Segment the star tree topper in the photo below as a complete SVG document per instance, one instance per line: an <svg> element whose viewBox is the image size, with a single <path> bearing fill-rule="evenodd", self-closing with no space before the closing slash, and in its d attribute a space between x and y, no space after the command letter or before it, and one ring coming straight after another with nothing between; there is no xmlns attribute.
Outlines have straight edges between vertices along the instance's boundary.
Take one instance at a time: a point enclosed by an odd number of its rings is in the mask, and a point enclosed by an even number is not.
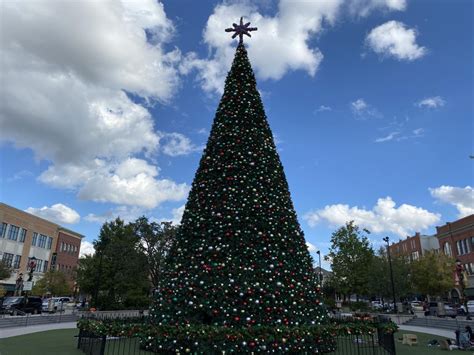
<svg viewBox="0 0 474 355"><path fill-rule="evenodd" d="M239 44L243 44L243 36L244 34L250 37L252 35L248 32L255 31L258 29L255 27L249 27L250 23L250 22L243 24L243 17L241 17L240 20L240 24L233 23L233 28L228 28L224 30L227 32L235 32L232 37L232 39L233 39L238 36L239 36Z"/></svg>

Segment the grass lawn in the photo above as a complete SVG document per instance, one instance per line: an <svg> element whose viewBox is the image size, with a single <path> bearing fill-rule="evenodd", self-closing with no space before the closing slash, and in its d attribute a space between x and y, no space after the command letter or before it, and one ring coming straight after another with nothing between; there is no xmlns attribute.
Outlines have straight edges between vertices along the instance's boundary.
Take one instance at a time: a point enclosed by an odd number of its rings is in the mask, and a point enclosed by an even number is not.
<svg viewBox="0 0 474 355"><path fill-rule="evenodd" d="M77 346L77 340L74 336L78 334L78 329L61 329L59 330L54 330L0 339L0 354L3 355L84 355L84 353L76 348Z"/></svg>
<svg viewBox="0 0 474 355"><path fill-rule="evenodd" d="M445 338L428 334L409 331L399 331L395 334L396 346L396 354L399 355L438 355L444 354L445 355L461 355L472 354L472 352L470 351L454 350L450 351L442 350L436 346L428 346L427 344L430 340L435 339L439 341L447 338ZM401 341L397 341L397 339L402 337L405 333L417 335L418 341L418 345L411 346L404 344L403 345ZM453 332L453 339L454 337L454 330Z"/></svg>
<svg viewBox="0 0 474 355"><path fill-rule="evenodd" d="M77 349L76 350L77 340L74 336L78 334L78 329L63 329L59 330L53 330L8 338L0 339L0 355L81 355L85 354ZM404 333L416 334L418 338L418 345L414 346L405 345L400 342L396 341L396 349L397 355L443 355L464 355L472 353L459 350L448 351L442 350L437 347L428 347L427 342L435 338L439 341L445 338L432 335L421 333L406 331L400 331L395 334L395 339L401 338ZM106 349L106 354L112 354L119 352L112 346ZM120 352L122 355L124 350L121 346ZM133 348L135 344L130 344L130 348Z"/></svg>

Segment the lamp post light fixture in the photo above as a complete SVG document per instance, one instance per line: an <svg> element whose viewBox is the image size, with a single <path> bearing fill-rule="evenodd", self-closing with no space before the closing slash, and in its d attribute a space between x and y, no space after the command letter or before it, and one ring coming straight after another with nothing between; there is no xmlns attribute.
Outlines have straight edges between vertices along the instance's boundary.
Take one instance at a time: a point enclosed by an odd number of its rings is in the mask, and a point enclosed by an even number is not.
<svg viewBox="0 0 474 355"><path fill-rule="evenodd" d="M37 262L37 261L36 257L32 256L34 257L30 258L28 265L29 270L28 279L27 281L32 281L33 277L33 274L36 268Z"/></svg>
<svg viewBox="0 0 474 355"><path fill-rule="evenodd" d="M465 277L464 270L461 260L457 259L456 260L455 262L456 266L456 273L459 284L460 289L461 297L460 303L464 305L466 313L466 320L470 320L471 318L469 312L467 300L467 298L465 295L465 281L467 281Z"/></svg>
<svg viewBox="0 0 474 355"><path fill-rule="evenodd" d="M387 236L382 239L387 243L387 252L389 263L390 276L391 282L392 294L393 298L394 312L397 313L396 298L395 292L395 288L393 276L393 272L392 267L390 250L389 245L389 237Z"/></svg>
<svg viewBox="0 0 474 355"><path fill-rule="evenodd" d="M23 273L19 273L19 274L16 280L15 287L14 295L17 296L21 296L23 285Z"/></svg>
<svg viewBox="0 0 474 355"><path fill-rule="evenodd" d="M318 254L319 260L319 267L318 278L319 278L318 280L320 285L322 286L323 274L322 275L321 260L321 253L319 249L316 253Z"/></svg>

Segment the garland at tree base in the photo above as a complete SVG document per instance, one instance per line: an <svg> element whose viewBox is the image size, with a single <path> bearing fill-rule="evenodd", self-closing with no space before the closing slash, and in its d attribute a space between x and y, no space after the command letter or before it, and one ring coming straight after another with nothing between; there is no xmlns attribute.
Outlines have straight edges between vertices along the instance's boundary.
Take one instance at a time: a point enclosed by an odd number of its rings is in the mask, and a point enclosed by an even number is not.
<svg viewBox="0 0 474 355"><path fill-rule="evenodd" d="M170 352L175 353L201 353L205 354L218 353L267 353L273 351L277 353L326 353L335 351L337 337L371 335L376 335L378 331L384 333L394 333L398 328L394 322L380 323L368 321L334 322L329 325L288 327L283 326L279 327L262 326L258 327L233 328L218 326L199 325L179 326L157 326L149 324L124 322L119 320L80 319L78 323L78 328L85 332L95 336L132 337L140 338L141 348L158 353Z"/></svg>

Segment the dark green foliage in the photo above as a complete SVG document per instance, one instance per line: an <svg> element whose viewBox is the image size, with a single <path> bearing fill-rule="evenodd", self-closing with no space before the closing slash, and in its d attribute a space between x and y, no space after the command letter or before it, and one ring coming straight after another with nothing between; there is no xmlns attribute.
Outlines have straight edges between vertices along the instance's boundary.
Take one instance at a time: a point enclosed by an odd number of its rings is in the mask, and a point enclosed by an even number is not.
<svg viewBox="0 0 474 355"><path fill-rule="evenodd" d="M340 228L332 234L331 245L326 259L331 261L333 275L331 277L332 284L338 293L346 295L356 294L357 295L369 295L369 281L372 276L371 267L374 253L367 237L363 232L370 233L366 230L361 231L357 225L350 221L345 226Z"/></svg>
<svg viewBox="0 0 474 355"><path fill-rule="evenodd" d="M442 297L444 295L455 286L453 276L455 269L455 260L443 253L437 253L434 251L429 251L417 260L412 262L411 269L412 273L411 278L414 289L421 294L425 295Z"/></svg>
<svg viewBox="0 0 474 355"><path fill-rule="evenodd" d="M322 324L326 318L326 313L320 303L320 295L310 256L294 210L283 168L276 150L245 47L239 44L231 70L227 78L224 93L218 108L209 139L196 174L175 243L170 251L168 268L160 283L159 294L152 309L155 324L239 326Z"/></svg>
<svg viewBox="0 0 474 355"><path fill-rule="evenodd" d="M381 297L391 302L393 298L390 277L389 262L385 247L381 247L372 260L372 264L369 272L373 275L369 279L369 295L374 296ZM411 282L411 267L409 259L403 256L396 256L392 255L391 258L394 282L397 300L404 299L414 294Z"/></svg>
<svg viewBox="0 0 474 355"><path fill-rule="evenodd" d="M159 223L153 222L150 223L146 217L141 217L131 224L134 233L141 241L138 245L138 250L145 256L151 284L154 289L158 288L158 283L164 268L166 257L175 238L176 232L178 227L174 226L169 222L163 222Z"/></svg>
<svg viewBox="0 0 474 355"><path fill-rule="evenodd" d="M47 294L51 294L53 296L63 296L72 294L71 282L67 275L63 272L58 270L49 270L44 274L40 280L36 282L32 290L32 294L40 296Z"/></svg>
<svg viewBox="0 0 474 355"><path fill-rule="evenodd" d="M143 308L149 304L150 284L148 277L148 270L145 256L138 247L140 240L130 224L125 225L122 220L118 219L114 221L105 223L100 232L99 239L94 243L95 255L81 258L79 262L77 282L82 292L92 294L94 303L97 294L97 302L93 305L102 310L110 309Z"/></svg>
<svg viewBox="0 0 474 355"><path fill-rule="evenodd" d="M11 273L11 269L10 268L6 266L4 262L0 260L0 280L6 279L10 277Z"/></svg>

